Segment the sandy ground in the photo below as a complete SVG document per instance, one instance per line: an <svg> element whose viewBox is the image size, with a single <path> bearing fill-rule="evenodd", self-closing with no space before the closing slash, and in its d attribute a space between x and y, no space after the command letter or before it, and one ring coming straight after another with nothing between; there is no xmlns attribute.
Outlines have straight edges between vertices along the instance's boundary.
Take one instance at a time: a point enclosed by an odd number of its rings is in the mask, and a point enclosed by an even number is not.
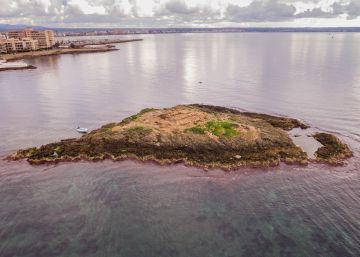
<svg viewBox="0 0 360 257"><path fill-rule="evenodd" d="M139 118L124 126L117 126L113 128L113 131L121 131L126 130L131 127L139 126L143 126L151 129L160 133L173 133L177 131L183 131L198 125L203 125L207 122L211 120L229 120L230 118L229 114L216 115L208 113L192 108L185 106L177 106L176 108L166 109L154 111L149 112L142 115ZM237 123L238 127L236 128L239 134L243 135L244 139L250 140L254 140L258 138L259 134L256 128L250 125ZM209 136L216 140L217 140L217 137L211 134Z"/></svg>

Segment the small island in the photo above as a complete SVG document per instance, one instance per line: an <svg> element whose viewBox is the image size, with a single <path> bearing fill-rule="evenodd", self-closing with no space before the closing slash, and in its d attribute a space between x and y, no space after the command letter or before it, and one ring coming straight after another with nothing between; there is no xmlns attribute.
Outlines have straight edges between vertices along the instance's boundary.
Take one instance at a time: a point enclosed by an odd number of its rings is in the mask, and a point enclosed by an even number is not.
<svg viewBox="0 0 360 257"><path fill-rule="evenodd" d="M57 163L63 161L77 161L82 160L97 161L107 159L118 160L133 159L143 161L154 161L160 164L170 164L181 163L206 169L211 168L220 168L226 170L231 170L243 167L264 167L277 166L282 162L289 164L307 165L311 161L335 165L342 165L344 161L352 156L351 150L335 136L327 133L316 133L311 136L323 145L315 153L316 158L312 160L308 157L307 153L293 142L288 132L295 128L308 129L307 125L295 119L241 111L217 106L191 104L193 105L179 105L171 108L159 109L146 109L117 123L110 123L79 138L63 140L59 142L47 144L40 147L21 150L8 158L12 160L26 159L31 164Z"/></svg>

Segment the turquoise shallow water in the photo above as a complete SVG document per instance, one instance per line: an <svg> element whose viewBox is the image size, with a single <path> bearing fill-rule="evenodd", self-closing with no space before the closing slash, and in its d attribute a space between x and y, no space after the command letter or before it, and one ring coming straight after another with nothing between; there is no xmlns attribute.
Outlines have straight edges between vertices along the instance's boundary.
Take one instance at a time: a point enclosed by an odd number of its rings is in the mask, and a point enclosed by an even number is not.
<svg viewBox="0 0 360 257"><path fill-rule="evenodd" d="M360 95L359 86L360 34L335 34L333 38L325 33L293 33L255 34L194 34L146 36L143 42L119 45L120 51L109 53L38 58L28 62L39 66L37 70L0 73L0 156L5 156L19 148L51 142L62 138L77 137L74 129L79 125L94 129L107 122L117 121L146 107L164 107L184 103L206 103L296 117L324 130L335 133L348 143L356 154L343 168L314 165L305 168L285 166L264 170L242 170L228 174L218 170L207 172L178 165L167 167L128 161L122 162L80 163L33 167L24 162L19 163L0 161L0 256L224 256L360 256L360 168L359 155Z"/></svg>

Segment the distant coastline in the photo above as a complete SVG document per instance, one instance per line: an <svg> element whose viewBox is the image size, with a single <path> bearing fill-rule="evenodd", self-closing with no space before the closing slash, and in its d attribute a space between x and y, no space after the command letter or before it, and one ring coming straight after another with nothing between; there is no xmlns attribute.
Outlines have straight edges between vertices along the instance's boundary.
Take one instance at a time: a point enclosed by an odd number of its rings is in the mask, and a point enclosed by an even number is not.
<svg viewBox="0 0 360 257"><path fill-rule="evenodd" d="M101 42L85 43L74 48L57 48L42 50L34 51L20 52L8 53L0 55L0 59L3 59L7 61L11 61L23 59L29 59L37 57L67 54L94 53L103 52L115 51L120 50L109 44L116 44L132 42L138 41L142 41L144 39L129 39L127 40L112 40ZM91 45L97 46L92 48Z"/></svg>
<svg viewBox="0 0 360 257"><path fill-rule="evenodd" d="M37 26L33 27L37 29L52 29L57 35L55 36L83 36L106 35L123 35L146 34L178 33L229 33L252 32L323 32L328 33L347 32L360 32L360 27L226 27L214 28L216 27L208 28L180 28L182 27L174 28L145 28L147 27L139 28L53 28ZM16 25L0 24L0 33L12 29L20 29L28 27L22 24Z"/></svg>
<svg viewBox="0 0 360 257"><path fill-rule="evenodd" d="M29 59L37 57L46 56L58 55L63 54L70 54L87 53L106 52L119 50L117 49L105 47L101 47L97 48L76 48L56 49L42 50L38 51L26 52L21 52L8 54L4 54L0 57L7 61L17 60L22 59Z"/></svg>
<svg viewBox="0 0 360 257"><path fill-rule="evenodd" d="M96 28L80 28L72 29L62 28L60 29L56 28L52 29L55 31L57 37L88 36L106 36L115 35L122 36L131 35L154 34L171 34L194 33L356 33L360 32L360 27L333 27L313 28L309 27L295 28L285 27L281 28L277 27L250 27L246 28L236 27L226 27L222 28L125 28L121 29L109 28L104 28L100 29Z"/></svg>

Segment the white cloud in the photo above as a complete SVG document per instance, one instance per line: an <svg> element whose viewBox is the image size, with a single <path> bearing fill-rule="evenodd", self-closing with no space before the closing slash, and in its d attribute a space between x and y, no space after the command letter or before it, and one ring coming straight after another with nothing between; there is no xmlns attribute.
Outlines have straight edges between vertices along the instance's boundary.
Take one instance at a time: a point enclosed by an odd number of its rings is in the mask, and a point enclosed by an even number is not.
<svg viewBox="0 0 360 257"><path fill-rule="evenodd" d="M258 26L275 25L290 25L307 24L309 20L331 20L332 24L338 20L339 25L354 24L360 15L360 0L0 0L0 23L27 23L50 26L70 26L74 27L95 26L118 27L134 27L139 26L150 27L154 26L158 27L175 26L179 27L188 26L221 26L226 23L234 26L253 25Z"/></svg>
<svg viewBox="0 0 360 257"><path fill-rule="evenodd" d="M277 21L293 19L296 9L292 4L285 3L277 0L269 0L267 1L255 0L247 6L242 7L237 5L230 4L227 9L226 16L229 20L234 21L242 22L246 21L253 22L258 22Z"/></svg>

